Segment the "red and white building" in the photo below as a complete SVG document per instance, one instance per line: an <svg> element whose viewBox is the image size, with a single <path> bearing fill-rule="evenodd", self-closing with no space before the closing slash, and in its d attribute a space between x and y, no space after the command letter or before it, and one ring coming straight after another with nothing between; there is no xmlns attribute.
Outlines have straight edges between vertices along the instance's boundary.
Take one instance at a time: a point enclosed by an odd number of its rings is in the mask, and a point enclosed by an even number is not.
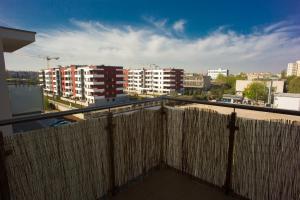
<svg viewBox="0 0 300 200"><path fill-rule="evenodd" d="M144 94L157 95L169 94L173 92L181 93L183 90L183 82L184 70L182 69L169 68L157 69L148 69L144 68L142 69L130 69L124 70L124 76L128 76L128 78L124 84L125 88L128 93Z"/></svg>
<svg viewBox="0 0 300 200"><path fill-rule="evenodd" d="M53 68L48 69L42 71L40 78L43 77L44 80L39 80L44 82L44 92L57 96L67 97L73 99L77 99L83 101L85 101L89 104L100 104L104 102L111 102L118 101L122 99L121 97L127 96L123 92L123 67L107 66L100 66L70 65L72 66Z"/></svg>

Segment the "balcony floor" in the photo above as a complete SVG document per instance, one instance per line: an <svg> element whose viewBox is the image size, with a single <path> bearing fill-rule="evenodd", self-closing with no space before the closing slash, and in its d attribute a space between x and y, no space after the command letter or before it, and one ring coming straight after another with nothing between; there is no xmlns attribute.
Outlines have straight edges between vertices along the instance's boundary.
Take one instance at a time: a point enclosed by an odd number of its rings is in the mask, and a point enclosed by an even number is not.
<svg viewBox="0 0 300 200"><path fill-rule="evenodd" d="M240 198L225 195L219 188L207 185L198 181L194 180L190 176L184 175L172 169L162 169L160 170L152 171L150 174L142 178L142 180L138 180L124 187L114 196L108 199L117 200L168 200L166 199L175 200L187 199L192 200L206 199L223 200L234 200Z"/></svg>

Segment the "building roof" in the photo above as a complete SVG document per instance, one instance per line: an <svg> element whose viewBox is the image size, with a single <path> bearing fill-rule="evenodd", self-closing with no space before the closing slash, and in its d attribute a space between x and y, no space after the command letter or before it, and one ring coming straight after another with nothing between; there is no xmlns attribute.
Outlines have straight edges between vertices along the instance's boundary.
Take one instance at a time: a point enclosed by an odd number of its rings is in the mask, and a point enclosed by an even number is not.
<svg viewBox="0 0 300 200"><path fill-rule="evenodd" d="M3 51L6 52L12 52L17 50L35 41L35 32L28 31L17 29L0 26L0 38L2 41L3 47Z"/></svg>
<svg viewBox="0 0 300 200"><path fill-rule="evenodd" d="M296 98L300 98L300 93L279 93L274 95L277 97L287 97Z"/></svg>

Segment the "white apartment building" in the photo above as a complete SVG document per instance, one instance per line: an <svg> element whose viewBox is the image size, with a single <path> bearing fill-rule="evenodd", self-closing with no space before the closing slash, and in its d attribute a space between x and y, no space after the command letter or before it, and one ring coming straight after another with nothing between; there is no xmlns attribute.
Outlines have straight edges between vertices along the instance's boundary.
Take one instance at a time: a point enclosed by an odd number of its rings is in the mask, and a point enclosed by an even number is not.
<svg viewBox="0 0 300 200"><path fill-rule="evenodd" d="M295 62L297 63L288 63L287 72L287 76L300 76L300 60L298 61Z"/></svg>
<svg viewBox="0 0 300 200"><path fill-rule="evenodd" d="M60 96L61 94L61 88L60 73L60 69L58 68L53 68L45 70L44 71L44 85L45 83L44 90L48 93L52 93L54 95ZM41 81L41 78L40 79Z"/></svg>
<svg viewBox="0 0 300 200"><path fill-rule="evenodd" d="M182 92L183 88L183 69L166 68L162 69L142 69L129 69L123 73L128 75L128 83L123 85L128 85L126 89L128 93L147 94L154 95L170 94L172 92Z"/></svg>
<svg viewBox="0 0 300 200"><path fill-rule="evenodd" d="M227 69L217 68L219 69L212 69L208 70L207 76L210 76L213 80L217 78L219 74L226 76L230 75L229 74L229 70Z"/></svg>
<svg viewBox="0 0 300 200"><path fill-rule="evenodd" d="M113 102L122 100L126 95L123 92L123 67L107 66L78 66L72 65L66 67L52 68L45 70L41 73L40 81L44 83L44 91L48 94L84 101L88 104L100 104L104 102Z"/></svg>

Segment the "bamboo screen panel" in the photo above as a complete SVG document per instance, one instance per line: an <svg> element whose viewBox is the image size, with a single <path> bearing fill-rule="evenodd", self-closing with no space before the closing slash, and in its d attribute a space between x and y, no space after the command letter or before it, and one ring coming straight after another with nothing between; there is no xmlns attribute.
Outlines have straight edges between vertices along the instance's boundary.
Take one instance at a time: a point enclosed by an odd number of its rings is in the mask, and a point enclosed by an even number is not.
<svg viewBox="0 0 300 200"><path fill-rule="evenodd" d="M107 122L105 118L103 119L95 119L60 127L37 130L14 136L5 138L5 142L13 151L12 155L7 157L7 163L8 175L12 199L26 199L30 200L51 199L96 199L104 195L109 189L109 171L107 152L107 133L105 129Z"/></svg>
<svg viewBox="0 0 300 200"><path fill-rule="evenodd" d="M113 138L114 146L115 179L116 185L120 186L135 178L140 175L144 174L152 168L157 166L160 162L161 140L162 134L160 110L142 110L144 111L139 111L132 114L121 115L114 117L113 122L115 126Z"/></svg>
<svg viewBox="0 0 300 200"><path fill-rule="evenodd" d="M166 120L165 132L164 135L165 135L164 140L164 159L167 165L171 166L179 170L183 169L182 168L182 142L183 122L183 118L184 110L174 109L171 108L166 110L166 115L167 113Z"/></svg>
<svg viewBox="0 0 300 200"><path fill-rule="evenodd" d="M233 190L239 194L254 200L267 199L277 200L282 199L299 199L300 195L300 126L290 122L280 121L266 121L243 119L238 119L237 123L239 130L236 134L233 173Z"/></svg>
<svg viewBox="0 0 300 200"><path fill-rule="evenodd" d="M219 186L223 186L225 179L227 162L228 142L228 137L229 133L227 126L229 119L229 115L222 115L212 111L195 109L179 110L175 110L169 109L167 113L167 123L165 145L166 143L165 152L165 159L167 164L176 168L181 169L186 172L201 179Z"/></svg>

